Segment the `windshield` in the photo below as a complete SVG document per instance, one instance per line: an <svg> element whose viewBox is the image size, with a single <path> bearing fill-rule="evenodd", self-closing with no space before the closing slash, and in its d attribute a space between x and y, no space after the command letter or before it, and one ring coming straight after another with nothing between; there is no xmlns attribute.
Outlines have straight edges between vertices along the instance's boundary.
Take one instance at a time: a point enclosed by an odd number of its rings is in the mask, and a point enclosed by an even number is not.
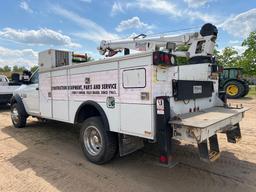
<svg viewBox="0 0 256 192"><path fill-rule="evenodd" d="M240 70L238 69L230 69L230 75L229 73L230 77L230 78L234 78L234 79L238 78L240 74Z"/></svg>
<svg viewBox="0 0 256 192"><path fill-rule="evenodd" d="M36 70L33 74L30 79L30 83L33 84L39 83L39 70Z"/></svg>

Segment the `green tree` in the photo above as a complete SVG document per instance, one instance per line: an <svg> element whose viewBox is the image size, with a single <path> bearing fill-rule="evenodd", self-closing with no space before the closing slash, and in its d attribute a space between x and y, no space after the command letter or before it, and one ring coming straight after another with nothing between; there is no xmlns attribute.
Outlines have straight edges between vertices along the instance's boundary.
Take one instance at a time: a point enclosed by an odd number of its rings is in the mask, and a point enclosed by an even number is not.
<svg viewBox="0 0 256 192"><path fill-rule="evenodd" d="M184 65L188 63L188 58L184 57L176 57L177 64L180 65ZM188 51L189 47L190 46L183 45L182 46L178 46L175 51Z"/></svg>
<svg viewBox="0 0 256 192"><path fill-rule="evenodd" d="M242 46L245 46L246 48L245 52L243 54L241 59L238 64L238 66L243 68L244 73L249 76L256 76L256 30L255 32L251 32L249 36L243 41Z"/></svg>
<svg viewBox="0 0 256 192"><path fill-rule="evenodd" d="M20 73L24 71L25 69L26 71L26 68L22 66L23 67L20 67L16 65L14 67L13 65L12 72Z"/></svg>
<svg viewBox="0 0 256 192"><path fill-rule="evenodd" d="M14 72L18 72L18 66L15 65L15 67L14 65L12 71Z"/></svg>
<svg viewBox="0 0 256 192"><path fill-rule="evenodd" d="M95 59L89 56L87 59L87 62L91 61L95 61Z"/></svg>
<svg viewBox="0 0 256 192"><path fill-rule="evenodd" d="M217 54L217 59L219 64L225 67L236 67L238 62L240 58L240 56L239 56L237 51L233 48L232 47L228 47L224 48L224 49L221 54L218 51L214 53Z"/></svg>
<svg viewBox="0 0 256 192"><path fill-rule="evenodd" d="M5 66L2 68L3 72L11 72L11 68L10 67L6 65L7 66Z"/></svg>
<svg viewBox="0 0 256 192"><path fill-rule="evenodd" d="M213 54L217 61L220 60L221 54L222 53L218 50L217 49L217 44L215 49L214 47L214 51Z"/></svg>
<svg viewBox="0 0 256 192"><path fill-rule="evenodd" d="M33 74L38 68L38 66L32 66L30 69L30 70Z"/></svg>

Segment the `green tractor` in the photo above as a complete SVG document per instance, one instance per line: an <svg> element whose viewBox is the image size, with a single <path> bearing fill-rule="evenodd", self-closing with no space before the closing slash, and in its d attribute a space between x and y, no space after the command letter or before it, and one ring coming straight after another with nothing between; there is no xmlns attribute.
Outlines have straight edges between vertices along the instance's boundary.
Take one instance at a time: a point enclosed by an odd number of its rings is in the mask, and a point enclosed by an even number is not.
<svg viewBox="0 0 256 192"><path fill-rule="evenodd" d="M234 99L240 98L245 96L248 94L249 90L249 85L247 81L242 77L242 68L239 68L232 67L228 68L224 68L222 73L220 75L220 79L219 83L220 89L226 92L227 96L227 98Z"/></svg>

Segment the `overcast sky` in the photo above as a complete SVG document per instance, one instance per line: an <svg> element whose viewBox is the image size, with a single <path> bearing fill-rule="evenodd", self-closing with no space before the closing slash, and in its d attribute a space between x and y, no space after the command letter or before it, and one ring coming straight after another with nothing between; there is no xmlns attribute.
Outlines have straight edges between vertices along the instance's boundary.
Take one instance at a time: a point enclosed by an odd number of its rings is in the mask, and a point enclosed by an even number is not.
<svg viewBox="0 0 256 192"><path fill-rule="evenodd" d="M50 48L62 49L75 51L81 53L89 53L94 57L98 59L99 55L96 49L101 40L117 39L131 36L133 34L138 34L143 33L148 35L169 32L173 35L191 31L180 31L180 29L186 29L193 28L193 31L198 31L203 24L210 22L218 26L219 30L218 45L218 49L228 46L232 46L240 52L244 49L240 46L243 39L251 32L256 30L256 0L132 0L128 1L102 0L42 0L38 1L32 0L10 0L1 2L0 11L0 66L7 65L17 65L29 67L37 64L37 56L40 51Z"/></svg>

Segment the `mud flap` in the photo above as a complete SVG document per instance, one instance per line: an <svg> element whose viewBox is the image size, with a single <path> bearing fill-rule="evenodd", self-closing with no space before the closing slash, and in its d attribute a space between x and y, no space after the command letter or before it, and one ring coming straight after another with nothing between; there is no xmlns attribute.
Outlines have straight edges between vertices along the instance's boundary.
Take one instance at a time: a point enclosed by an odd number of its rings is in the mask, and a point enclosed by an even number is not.
<svg viewBox="0 0 256 192"><path fill-rule="evenodd" d="M208 145L208 141L206 140L198 144L199 154L201 160L208 162L210 161L210 162L214 161L219 158L220 154L219 148L217 135L215 134L209 138L209 148Z"/></svg>
<svg viewBox="0 0 256 192"><path fill-rule="evenodd" d="M169 97L165 96L160 96L156 98L156 118L157 136L157 140L159 148L160 155L159 157L159 161L160 165L163 165L169 167L173 167L178 163L174 161L173 156L174 149L172 136L173 138L173 130L169 123L170 117L170 108Z"/></svg>
<svg viewBox="0 0 256 192"><path fill-rule="evenodd" d="M123 134L119 134L118 136L119 140L119 152L120 156L124 156L134 152L144 147L144 143L142 138L137 137Z"/></svg>
<svg viewBox="0 0 256 192"><path fill-rule="evenodd" d="M241 136L240 125L238 124L234 125L237 127L231 130L228 130L226 133L228 142L231 143L236 143L240 141L241 140Z"/></svg>

